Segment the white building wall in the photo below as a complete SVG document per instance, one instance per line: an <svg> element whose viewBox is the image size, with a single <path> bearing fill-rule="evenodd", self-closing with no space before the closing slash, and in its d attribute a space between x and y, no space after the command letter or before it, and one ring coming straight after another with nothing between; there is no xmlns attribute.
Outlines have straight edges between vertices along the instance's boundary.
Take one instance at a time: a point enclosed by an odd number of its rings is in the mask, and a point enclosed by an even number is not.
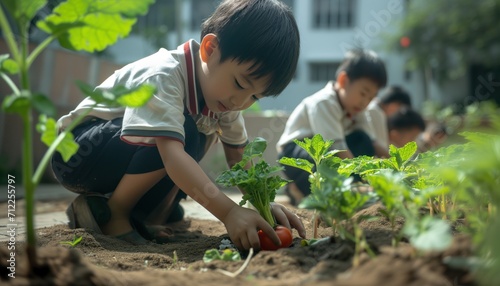
<svg viewBox="0 0 500 286"><path fill-rule="evenodd" d="M409 90L413 98L415 107L420 109L424 100L425 93L421 74L417 71L412 72L409 79L405 78L405 56L395 51L388 51L385 37L396 29L400 19L406 15L404 0L357 0L356 11L354 15L355 25L352 29L325 29L321 30L312 28L313 18L313 0L295 0L293 9L301 35L301 50L296 77L280 96L259 101L263 110L283 110L290 113L303 98L322 88L327 82L311 82L309 78L309 62L340 62L348 49L355 46L372 49L378 53L386 63L388 74L388 85L399 85ZM133 35L128 38L120 41L108 50L119 64L125 64L157 51L149 43L144 41L138 36ZM464 91L468 90L467 81L461 80L447 86L443 89L431 83L427 92L430 99L447 104L465 96ZM181 43L191 38L199 40L200 36L200 31L191 31L189 27L190 13L192 4L190 0L184 0L182 4L181 14L183 19L183 28L180 35L174 31L169 32L165 47L172 49Z"/></svg>

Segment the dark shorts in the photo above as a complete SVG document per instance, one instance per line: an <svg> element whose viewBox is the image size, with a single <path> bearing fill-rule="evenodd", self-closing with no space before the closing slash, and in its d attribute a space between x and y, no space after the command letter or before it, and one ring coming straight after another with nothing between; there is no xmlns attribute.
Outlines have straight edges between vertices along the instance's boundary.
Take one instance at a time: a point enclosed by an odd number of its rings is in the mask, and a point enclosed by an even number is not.
<svg viewBox="0 0 500 286"><path fill-rule="evenodd" d="M79 194L94 193L108 194L113 192L122 178L126 174L141 174L156 171L164 168L162 159L156 146L142 146L128 144L120 139L122 123L122 118L117 118L109 121L97 118L93 118L77 126L72 132L76 141L80 146L78 152L65 163L58 151L52 158L52 169L57 180L67 189ZM144 218L160 203L175 185L167 175L155 185L143 196L135 207L133 212L137 218ZM185 115L185 151L194 159L199 162L204 155L206 138L204 134L199 133L195 123L191 116ZM176 201L186 197L185 193L180 191Z"/></svg>
<svg viewBox="0 0 500 286"><path fill-rule="evenodd" d="M346 136L346 144L355 157L363 155L371 156L375 156L375 150L372 142L368 134L360 130L356 130ZM306 196L310 194L310 190L309 173L298 168L287 166L282 166L285 168L284 172L288 179L293 180L301 192ZM282 150L278 155L278 159L285 157L306 159L307 160L314 164L314 161L304 149L292 142L284 145Z"/></svg>

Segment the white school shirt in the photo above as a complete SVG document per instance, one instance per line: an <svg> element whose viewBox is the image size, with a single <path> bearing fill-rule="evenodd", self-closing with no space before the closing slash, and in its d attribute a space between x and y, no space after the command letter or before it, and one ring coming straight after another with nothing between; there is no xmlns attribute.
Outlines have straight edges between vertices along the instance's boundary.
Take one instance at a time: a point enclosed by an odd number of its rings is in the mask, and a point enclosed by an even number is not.
<svg viewBox="0 0 500 286"><path fill-rule="evenodd" d="M311 137L317 134L321 134L324 140L334 140L332 147L334 149L344 150L348 149L345 139L346 135L350 134L354 130L360 129L366 132L373 139L373 134L370 123L365 112L361 112L352 118L349 117L340 104L337 94L334 89L334 82L330 80L324 88L307 97L294 109L286 123L284 131L277 144L277 151L281 151L282 147L296 139L301 140L307 137Z"/></svg>
<svg viewBox="0 0 500 286"><path fill-rule="evenodd" d="M162 48L156 53L129 64L117 71L95 89L104 90L120 85L130 88L146 83L156 86L157 90L151 99L143 106L138 108L110 107L104 104L100 104L89 113L87 117L96 117L108 120L123 117L121 139L131 144L148 145L155 145L155 137L170 137L185 144L184 119L184 112L187 111L194 119L200 132L207 135L207 142L214 143L218 137L223 143L237 147L244 146L248 140L243 117L240 111L213 112L205 106L199 106L203 99L196 89L195 66L194 56L199 49L199 43L190 39L175 50L169 51ZM66 128L78 115L87 110L96 102L88 96L72 111L58 120L58 126L60 130Z"/></svg>
<svg viewBox="0 0 500 286"><path fill-rule="evenodd" d="M371 125L373 129L373 134L376 141L379 145L383 147L387 150L389 149L389 137L388 132L387 117L384 111L380 108L378 100L374 98L367 108L367 111Z"/></svg>

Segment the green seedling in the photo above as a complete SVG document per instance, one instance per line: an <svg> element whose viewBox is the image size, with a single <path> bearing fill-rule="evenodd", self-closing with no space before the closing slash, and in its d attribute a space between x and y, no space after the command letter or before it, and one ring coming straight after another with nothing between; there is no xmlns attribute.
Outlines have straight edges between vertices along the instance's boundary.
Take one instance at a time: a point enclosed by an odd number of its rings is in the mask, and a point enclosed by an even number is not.
<svg viewBox="0 0 500 286"><path fill-rule="evenodd" d="M341 159L333 155L341 151L338 150L329 150L334 141L325 141L319 133L311 139L307 138L302 141L295 140L295 143L304 149L313 159L315 164L303 159L287 158L280 159L279 163L299 168L310 173L311 190L311 194L302 201L299 205L300 208L312 209L318 212L328 225L332 227L334 233L338 232L342 239L351 239L355 244L355 255L353 261L354 266L359 265L359 256L361 251L365 250L371 255L373 255L366 242L363 231L359 225L360 221L369 218L361 216L357 219L353 218L357 211L359 211L372 196L370 193L363 193L351 190L352 179L344 177L337 172ZM315 165L316 171L312 172ZM317 225L314 225L315 233ZM314 238L318 237L314 234Z"/></svg>
<svg viewBox="0 0 500 286"><path fill-rule="evenodd" d="M60 45L71 50L93 52L102 50L129 34L137 16L146 14L149 6L155 0L135 1L104 0L100 1L86 0L69 0L58 5L51 14L36 23L38 28L47 33L47 38L32 49L29 48L29 31L31 22L39 10L47 4L48 0L3 0L0 9L0 28L10 54L0 55L0 76L13 93L5 96L2 103L2 111L19 115L23 125L22 152L22 183L25 189L26 215L27 252L31 269L36 268L36 240L34 228L34 193L54 152L60 152L66 162L78 149L78 145L74 142L71 130L87 115L82 113L65 131L58 133L56 129L56 121L52 118L56 113L56 108L47 96L31 89L30 68L39 55L54 41L58 40ZM79 88L85 95L90 96L99 103L114 103L120 106L136 107L145 104L155 91L152 86L144 86L131 90L122 87L106 92L94 92L91 87L80 83ZM35 169L33 154L33 110L42 114L36 128L42 133L42 140L49 148ZM17 33L14 37L13 28L7 19L11 19ZM13 79L14 76L18 77L19 87Z"/></svg>
<svg viewBox="0 0 500 286"><path fill-rule="evenodd" d="M237 186L244 194L239 206L245 205L248 200L259 213L271 226L275 227L276 232L282 243L281 247L287 247L291 245L293 237L290 231L286 228L277 225L274 217L271 212L271 203L274 202L277 190L288 183L289 181L275 174L284 168L280 166L272 166L262 159L263 153L267 147L267 143L265 139L257 137L245 147L241 161L236 164L230 169L223 172L216 180L217 183L227 187ZM267 235L259 230L259 236L261 243L261 249L268 250L274 250L275 246L270 239L266 239Z"/></svg>
<svg viewBox="0 0 500 286"><path fill-rule="evenodd" d="M317 190L321 189L321 180L319 175L318 177L313 169L323 163L331 165L331 168L335 168L341 160L340 158L333 156L342 150L329 150L333 143L330 139L325 141L321 135L317 134L310 139L306 137L303 141L295 140L293 141L310 155L314 162L313 164L309 161L301 158L292 158L284 157L279 160L279 163L300 169L309 173L310 175L311 191L313 194ZM318 224L317 211L316 209L313 218L313 238L317 238L317 228Z"/></svg>
<svg viewBox="0 0 500 286"><path fill-rule="evenodd" d="M230 249L225 249L221 251L217 249L210 249L205 251L205 253L203 257L203 262L208 263L215 260L230 261L240 261L241 259L240 253L236 250Z"/></svg>
<svg viewBox="0 0 500 286"><path fill-rule="evenodd" d="M75 234L73 241L61 241L60 244L64 245L68 245L72 247L73 248L75 247L82 241L83 237L81 236L76 236Z"/></svg>

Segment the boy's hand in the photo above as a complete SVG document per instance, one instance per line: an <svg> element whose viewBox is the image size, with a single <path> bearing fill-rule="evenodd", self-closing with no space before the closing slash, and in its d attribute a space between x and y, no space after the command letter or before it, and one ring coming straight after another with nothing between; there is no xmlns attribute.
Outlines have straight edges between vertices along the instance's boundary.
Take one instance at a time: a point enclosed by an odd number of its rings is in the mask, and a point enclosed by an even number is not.
<svg viewBox="0 0 500 286"><path fill-rule="evenodd" d="M223 222L228 232L230 238L234 245L235 245L240 249L248 249L252 248L256 249L260 249L260 244L258 234L259 229L266 233L271 240L277 245L281 244L279 237L274 230L256 211L235 205L226 216Z"/></svg>
<svg viewBox="0 0 500 286"><path fill-rule="evenodd" d="M298 232L299 236L305 239L306 237L306 233L305 228L301 220L298 216L294 214L284 206L280 204L273 202L271 205L271 211L278 223L290 229L295 228Z"/></svg>

